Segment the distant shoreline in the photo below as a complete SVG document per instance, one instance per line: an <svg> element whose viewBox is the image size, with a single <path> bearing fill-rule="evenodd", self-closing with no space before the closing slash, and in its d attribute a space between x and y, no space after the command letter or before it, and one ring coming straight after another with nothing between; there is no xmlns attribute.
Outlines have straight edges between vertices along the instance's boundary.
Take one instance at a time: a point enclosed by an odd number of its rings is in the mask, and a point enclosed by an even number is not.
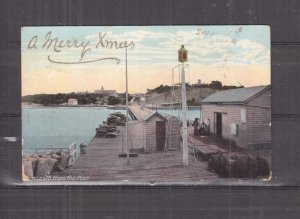
<svg viewBox="0 0 300 219"><path fill-rule="evenodd" d="M46 108L76 108L80 107L91 108L113 109L120 110L126 110L126 105L85 105L76 105L72 106L68 105L50 105L46 106L39 104L32 103L30 104L27 102L22 102L22 109L27 109ZM145 108L152 109L152 110L161 109L181 109L181 106L158 106L152 105L154 106L145 106ZM188 109L198 109L201 107L199 106L188 106Z"/></svg>
<svg viewBox="0 0 300 219"><path fill-rule="evenodd" d="M24 108L30 108L28 109L33 108L41 108L46 107L40 104L37 104L33 103L29 104L28 102L22 102L21 105L22 103L21 107Z"/></svg>
<svg viewBox="0 0 300 219"><path fill-rule="evenodd" d="M22 102L22 108L26 109L43 108L70 108L83 107L100 108L113 108L113 106L101 105L76 105L72 106L68 105L49 105L45 106L40 104L31 103L30 105L28 102Z"/></svg>

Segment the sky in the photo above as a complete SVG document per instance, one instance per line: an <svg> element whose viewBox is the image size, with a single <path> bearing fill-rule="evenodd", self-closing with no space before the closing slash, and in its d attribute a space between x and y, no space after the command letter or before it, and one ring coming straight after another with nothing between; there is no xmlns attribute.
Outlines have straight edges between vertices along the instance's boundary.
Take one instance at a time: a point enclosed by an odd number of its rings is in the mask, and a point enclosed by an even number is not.
<svg viewBox="0 0 300 219"><path fill-rule="evenodd" d="M118 92L125 92L126 52L125 48L127 44L127 64L129 93L136 93L145 92L147 88L153 88L162 84L172 85L172 69L178 65L178 51L183 44L188 51L188 68L186 68L186 81L193 85L199 79L206 84L214 80L219 80L225 85L242 85L246 87L270 84L270 26L258 25L189 26L183 25L179 26L89 26L23 27L21 32L22 44L21 56L22 60L22 95L45 93L58 93L92 91L99 89L114 89ZM174 68L175 83L179 82L179 68Z"/></svg>

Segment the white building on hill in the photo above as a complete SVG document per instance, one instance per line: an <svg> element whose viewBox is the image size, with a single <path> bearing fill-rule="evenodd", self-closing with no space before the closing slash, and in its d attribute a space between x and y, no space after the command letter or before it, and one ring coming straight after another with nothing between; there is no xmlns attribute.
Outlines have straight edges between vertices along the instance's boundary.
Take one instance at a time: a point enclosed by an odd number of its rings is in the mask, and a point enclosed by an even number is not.
<svg viewBox="0 0 300 219"><path fill-rule="evenodd" d="M77 99L68 99L68 105L70 106L74 106L78 105L78 103Z"/></svg>
<svg viewBox="0 0 300 219"><path fill-rule="evenodd" d="M114 97L118 97L118 95L116 91L117 90L104 90L103 86L102 85L101 90L95 90L95 93L100 94L101 94L105 97L114 96Z"/></svg>

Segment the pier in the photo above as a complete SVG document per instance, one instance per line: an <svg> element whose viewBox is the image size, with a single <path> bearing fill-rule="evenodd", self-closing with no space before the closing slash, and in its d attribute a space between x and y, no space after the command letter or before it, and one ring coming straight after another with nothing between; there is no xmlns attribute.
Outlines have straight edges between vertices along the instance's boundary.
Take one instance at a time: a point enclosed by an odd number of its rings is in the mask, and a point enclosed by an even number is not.
<svg viewBox="0 0 300 219"><path fill-rule="evenodd" d="M114 181L159 182L187 182L205 180L214 180L218 175L207 170L207 162L199 161L194 154L194 150L190 149L189 162L189 166L184 167L182 163L182 150L174 151L146 153L140 152L137 157L130 158L128 165L126 158L120 158L118 154L126 152L125 139L125 126L118 127L120 132L116 138L95 138L87 145L86 153L80 156L73 165L64 171L56 174L68 176L79 176L88 177L88 180L95 181ZM129 148L133 151L140 151L143 145L143 118L152 112L147 109L143 109L139 106L130 106L129 109L136 119L129 121Z"/></svg>
<svg viewBox="0 0 300 219"><path fill-rule="evenodd" d="M129 111L132 116L133 114L133 117L140 121L144 120L142 119L144 118L151 113L152 113L152 110L145 108L143 108L139 106L129 106Z"/></svg>

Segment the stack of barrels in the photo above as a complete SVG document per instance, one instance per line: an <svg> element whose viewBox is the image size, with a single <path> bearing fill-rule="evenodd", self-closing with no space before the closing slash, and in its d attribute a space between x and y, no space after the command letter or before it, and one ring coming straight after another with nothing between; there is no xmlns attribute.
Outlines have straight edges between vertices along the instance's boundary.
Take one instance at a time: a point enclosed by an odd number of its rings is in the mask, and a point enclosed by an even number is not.
<svg viewBox="0 0 300 219"><path fill-rule="evenodd" d="M126 122L126 116L123 114L119 112L116 112L108 115L106 122L105 120L101 126L100 124L98 128L96 128L96 137L105 138L114 138L118 136L119 131L117 128L117 126L125 126Z"/></svg>
<svg viewBox="0 0 300 219"><path fill-rule="evenodd" d="M270 168L268 163L266 159L262 157L258 156L254 157L254 156L247 155L236 153L220 153L210 156L208 163L208 169L217 173L221 176L224 177L250 178L265 177L269 177L270 173Z"/></svg>

